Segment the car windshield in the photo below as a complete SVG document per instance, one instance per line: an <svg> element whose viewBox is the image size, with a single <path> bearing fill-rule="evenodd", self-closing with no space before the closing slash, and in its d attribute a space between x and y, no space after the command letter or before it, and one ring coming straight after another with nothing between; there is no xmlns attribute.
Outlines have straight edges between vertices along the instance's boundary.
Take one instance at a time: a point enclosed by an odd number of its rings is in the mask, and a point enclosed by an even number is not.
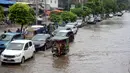
<svg viewBox="0 0 130 73"><path fill-rule="evenodd" d="M33 37L32 40L35 41L45 41L47 37L48 36L41 35L37 35Z"/></svg>
<svg viewBox="0 0 130 73"><path fill-rule="evenodd" d="M92 17L87 18L90 20L91 20L95 19Z"/></svg>
<svg viewBox="0 0 130 73"><path fill-rule="evenodd" d="M75 25L75 23L69 23L66 25Z"/></svg>
<svg viewBox="0 0 130 73"><path fill-rule="evenodd" d="M75 26L71 25L66 25L67 28L73 28Z"/></svg>
<svg viewBox="0 0 130 73"><path fill-rule="evenodd" d="M10 43L7 47L6 49L9 50L22 50L24 45L23 43Z"/></svg>
<svg viewBox="0 0 130 73"><path fill-rule="evenodd" d="M82 23L82 20L77 20L78 24L79 22Z"/></svg>
<svg viewBox="0 0 130 73"><path fill-rule="evenodd" d="M56 36L66 36L66 32L58 32L57 34L56 32Z"/></svg>
<svg viewBox="0 0 130 73"><path fill-rule="evenodd" d="M3 34L0 36L0 40L3 41L8 41L12 39L12 36L10 35Z"/></svg>
<svg viewBox="0 0 130 73"><path fill-rule="evenodd" d="M63 27L58 27L57 31L58 30L65 30L67 28Z"/></svg>

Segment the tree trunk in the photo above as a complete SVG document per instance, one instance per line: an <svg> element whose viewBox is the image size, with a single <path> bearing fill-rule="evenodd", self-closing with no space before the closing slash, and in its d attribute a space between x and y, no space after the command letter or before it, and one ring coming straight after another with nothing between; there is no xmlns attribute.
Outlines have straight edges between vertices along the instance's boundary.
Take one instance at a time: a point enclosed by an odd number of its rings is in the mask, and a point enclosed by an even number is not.
<svg viewBox="0 0 130 73"><path fill-rule="evenodd" d="M22 34L23 27L23 23L21 26L21 32Z"/></svg>

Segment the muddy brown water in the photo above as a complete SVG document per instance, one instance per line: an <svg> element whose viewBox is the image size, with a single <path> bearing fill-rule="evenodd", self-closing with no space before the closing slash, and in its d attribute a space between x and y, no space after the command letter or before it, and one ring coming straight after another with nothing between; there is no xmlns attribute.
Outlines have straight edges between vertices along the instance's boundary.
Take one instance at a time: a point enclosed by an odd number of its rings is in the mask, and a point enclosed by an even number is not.
<svg viewBox="0 0 130 73"><path fill-rule="evenodd" d="M71 44L70 49L70 51L68 55L57 58L52 57L51 51L49 50L48 50L45 52L40 52L36 53L35 58L27 60L25 63L25 64L20 65L16 64L8 64L1 66L0 67L0 73L130 73L130 18L130 13L125 13L123 17L116 17L106 20L102 21L102 22L95 25L88 25L82 28L80 28L76 36L75 41L75 42Z"/></svg>

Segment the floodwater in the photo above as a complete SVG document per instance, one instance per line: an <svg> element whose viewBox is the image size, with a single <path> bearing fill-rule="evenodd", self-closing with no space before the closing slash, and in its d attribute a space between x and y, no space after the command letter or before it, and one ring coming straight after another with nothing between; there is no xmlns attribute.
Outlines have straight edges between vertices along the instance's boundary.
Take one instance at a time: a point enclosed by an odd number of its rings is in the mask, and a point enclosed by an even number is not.
<svg viewBox="0 0 130 73"><path fill-rule="evenodd" d="M8 64L1 66L0 67L0 73L130 73L130 13L126 13L121 17L115 17L102 21L102 22L95 25L88 25L82 28L80 28L75 38L75 42L71 44L70 51L68 55L57 58L52 57L51 51L49 50L48 50L45 52L40 52L36 53L35 58L27 60L25 63L26 64L19 65L15 64Z"/></svg>

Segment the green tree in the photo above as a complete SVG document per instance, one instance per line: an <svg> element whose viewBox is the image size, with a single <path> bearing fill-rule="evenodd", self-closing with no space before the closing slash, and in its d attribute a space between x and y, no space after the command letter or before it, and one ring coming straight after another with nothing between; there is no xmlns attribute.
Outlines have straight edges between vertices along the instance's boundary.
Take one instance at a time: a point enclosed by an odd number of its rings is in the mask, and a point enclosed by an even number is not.
<svg viewBox="0 0 130 73"><path fill-rule="evenodd" d="M18 24L21 25L21 33L22 31L22 30L24 26L24 25L28 25L32 23L36 20L36 18L34 10L27 5L25 4L17 3L13 5L9 8L9 19L13 22Z"/></svg>
<svg viewBox="0 0 130 73"><path fill-rule="evenodd" d="M93 15L94 14L101 14L103 11L103 4L102 0L88 0L87 4L86 2L85 5L85 6L91 9Z"/></svg>
<svg viewBox="0 0 130 73"><path fill-rule="evenodd" d="M52 14L50 16L50 20L53 22L60 22L61 20L61 19L60 15Z"/></svg>
<svg viewBox="0 0 130 73"><path fill-rule="evenodd" d="M83 16L83 12L85 12L81 9L83 8L73 8L75 9L71 9L71 12L75 13L78 17L82 17Z"/></svg>
<svg viewBox="0 0 130 73"><path fill-rule="evenodd" d="M84 20L87 15L91 14L92 10L91 12L91 9L85 6L83 8L79 8L71 9L71 13L72 12L78 16L78 17L82 17L83 19Z"/></svg>
<svg viewBox="0 0 130 73"><path fill-rule="evenodd" d="M0 21L3 21L4 19L4 10L2 6L0 6Z"/></svg>
<svg viewBox="0 0 130 73"><path fill-rule="evenodd" d="M61 17L63 21L68 21L66 22L70 21L72 22L76 21L77 17L77 15L71 12L67 11L66 11L62 13L61 16Z"/></svg>
<svg viewBox="0 0 130 73"><path fill-rule="evenodd" d="M111 13L111 12L115 13L117 10L117 6L118 8L116 0L103 0L103 4L105 11L105 13Z"/></svg>

